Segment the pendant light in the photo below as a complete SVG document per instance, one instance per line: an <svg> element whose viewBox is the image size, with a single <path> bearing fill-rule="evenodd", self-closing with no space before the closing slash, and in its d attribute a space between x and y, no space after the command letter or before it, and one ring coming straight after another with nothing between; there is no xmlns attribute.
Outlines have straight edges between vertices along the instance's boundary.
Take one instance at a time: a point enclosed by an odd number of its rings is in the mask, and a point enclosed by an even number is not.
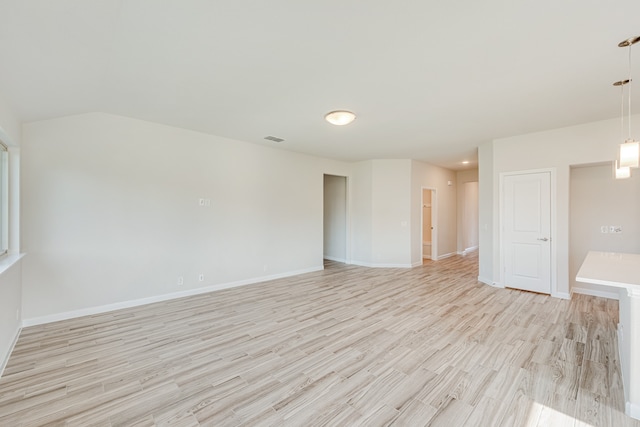
<svg viewBox="0 0 640 427"><path fill-rule="evenodd" d="M621 134L621 139L624 140L624 88L626 84L630 83L630 79L618 81L613 84L615 86L620 86L621 90L621 120L620 124ZM630 178L631 174L629 166L621 166L620 162L617 158L614 163L614 173L615 179L623 179ZM628 143L626 142L621 144L620 151L622 151L622 146L624 146Z"/></svg>
<svg viewBox="0 0 640 427"><path fill-rule="evenodd" d="M629 83L627 92L628 98L628 138L619 146L619 158L618 167L623 168L638 168L640 163L640 143L631 137L631 80L631 47L640 40L640 36L630 38L619 43L618 47L628 47L629 49L628 53L629 73L628 79L623 81L614 83L614 85L619 85L623 86L627 83Z"/></svg>

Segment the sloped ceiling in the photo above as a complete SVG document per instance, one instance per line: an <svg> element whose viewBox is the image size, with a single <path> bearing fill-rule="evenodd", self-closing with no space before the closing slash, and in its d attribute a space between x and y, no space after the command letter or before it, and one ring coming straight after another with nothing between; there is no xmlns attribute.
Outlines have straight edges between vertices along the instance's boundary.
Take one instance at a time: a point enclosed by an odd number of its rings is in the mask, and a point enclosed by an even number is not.
<svg viewBox="0 0 640 427"><path fill-rule="evenodd" d="M463 159L475 161L477 145L492 139L615 117L620 114L620 92L611 83L627 76L628 50L616 47L619 41L640 34L640 0L608 2L597 0L479 1L297 0L0 0L0 92L23 122L94 111L123 115L261 144L275 145L263 138L270 135L285 139L277 147L331 158L353 161L375 158L412 158L459 170ZM355 111L359 118L347 127L333 127L323 120L324 113L340 108ZM640 49L637 44L637 69L640 74Z"/></svg>

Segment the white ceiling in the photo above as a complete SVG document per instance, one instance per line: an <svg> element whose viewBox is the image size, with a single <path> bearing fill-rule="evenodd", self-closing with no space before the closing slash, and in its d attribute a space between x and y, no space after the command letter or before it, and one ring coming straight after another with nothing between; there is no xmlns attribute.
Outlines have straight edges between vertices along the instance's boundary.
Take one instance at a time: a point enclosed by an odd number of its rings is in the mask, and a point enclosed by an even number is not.
<svg viewBox="0 0 640 427"><path fill-rule="evenodd" d="M493 139L619 116L620 92L610 84L627 76L627 49L616 47L619 41L640 34L640 1L566 0L466 0L450 1L416 0L323 0L0 0L0 92L23 122L95 111L103 111L316 155L350 161L377 158L412 158L459 170L463 159L475 160L477 145ZM342 108L357 112L358 118L351 126L333 127L322 120L326 112ZM286 140L279 145L262 139L270 134ZM640 45L636 45L637 68L640 73Z"/></svg>

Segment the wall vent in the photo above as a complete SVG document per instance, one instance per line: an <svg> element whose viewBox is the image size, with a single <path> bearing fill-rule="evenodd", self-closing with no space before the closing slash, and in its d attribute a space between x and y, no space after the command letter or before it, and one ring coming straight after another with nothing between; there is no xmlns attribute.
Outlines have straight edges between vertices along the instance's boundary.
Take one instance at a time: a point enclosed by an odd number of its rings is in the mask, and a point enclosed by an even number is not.
<svg viewBox="0 0 640 427"><path fill-rule="evenodd" d="M284 139L273 136L267 136L263 139L278 143L280 143L284 141Z"/></svg>

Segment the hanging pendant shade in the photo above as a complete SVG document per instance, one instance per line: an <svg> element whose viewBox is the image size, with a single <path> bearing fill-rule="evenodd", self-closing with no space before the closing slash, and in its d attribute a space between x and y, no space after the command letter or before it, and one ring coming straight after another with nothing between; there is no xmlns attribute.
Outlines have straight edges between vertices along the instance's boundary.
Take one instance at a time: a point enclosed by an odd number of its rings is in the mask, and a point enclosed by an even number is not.
<svg viewBox="0 0 640 427"><path fill-rule="evenodd" d="M635 168L639 168L640 150L640 142L629 139L620 145L619 157L620 161L619 163L620 167Z"/></svg>
<svg viewBox="0 0 640 427"><path fill-rule="evenodd" d="M629 178L631 174L630 168L638 168L640 165L640 143L632 138L631 133L632 128L631 123L632 114L631 113L631 86L632 78L631 55L631 47L635 44L640 41L640 36L636 36L620 42L618 46L628 48L628 67L629 75L627 79L616 82L614 86L621 86L621 132L624 136L624 88L628 83L627 98L628 106L627 110L628 116L627 122L628 130L628 135L626 139L619 147L618 159L615 163L615 178L620 179Z"/></svg>
<svg viewBox="0 0 640 427"><path fill-rule="evenodd" d="M623 179L630 178L631 174L630 168L628 167L623 167L619 166L619 164L617 160L615 162L614 172L615 174L615 179Z"/></svg>

